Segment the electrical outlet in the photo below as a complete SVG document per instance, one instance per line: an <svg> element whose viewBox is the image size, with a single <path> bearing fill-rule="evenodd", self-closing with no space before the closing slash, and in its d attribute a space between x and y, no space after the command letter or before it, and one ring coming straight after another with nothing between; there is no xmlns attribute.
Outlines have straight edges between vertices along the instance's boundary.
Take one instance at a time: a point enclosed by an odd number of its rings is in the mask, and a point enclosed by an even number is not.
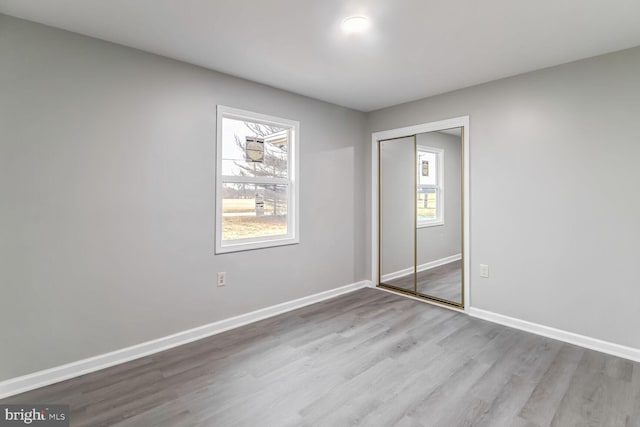
<svg viewBox="0 0 640 427"><path fill-rule="evenodd" d="M226 284L226 272L218 272L217 275L217 286L220 287L225 286Z"/></svg>
<svg viewBox="0 0 640 427"><path fill-rule="evenodd" d="M487 278L489 277L489 266L485 264L480 264L480 277Z"/></svg>

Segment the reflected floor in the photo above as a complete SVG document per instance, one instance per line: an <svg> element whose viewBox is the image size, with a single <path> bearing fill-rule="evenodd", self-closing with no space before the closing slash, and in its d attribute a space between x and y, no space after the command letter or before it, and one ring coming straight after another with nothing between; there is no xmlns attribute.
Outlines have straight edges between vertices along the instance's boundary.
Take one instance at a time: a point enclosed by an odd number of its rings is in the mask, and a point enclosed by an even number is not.
<svg viewBox="0 0 640 427"><path fill-rule="evenodd" d="M418 272L417 283L419 293L458 303L462 301L461 295L462 289L462 261L458 260L444 265L420 272ZM413 275L408 275L395 279L386 281L385 284L403 289L413 291Z"/></svg>

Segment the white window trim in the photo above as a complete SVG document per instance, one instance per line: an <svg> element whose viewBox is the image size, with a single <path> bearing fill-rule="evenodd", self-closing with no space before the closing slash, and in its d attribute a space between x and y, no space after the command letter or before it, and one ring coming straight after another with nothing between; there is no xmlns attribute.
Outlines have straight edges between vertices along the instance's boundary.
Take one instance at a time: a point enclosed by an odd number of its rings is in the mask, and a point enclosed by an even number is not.
<svg viewBox="0 0 640 427"><path fill-rule="evenodd" d="M443 149L439 148L422 145L417 145L417 152L423 152L432 153L436 155L437 166L438 174L436 186L424 186L419 184L419 176L416 176L417 186L420 187L432 187L438 189L437 203L436 208L437 210L435 219L431 220L422 220L418 219L417 224L417 228L423 228L444 225L445 195L444 168L445 161L444 156L445 154Z"/></svg>
<svg viewBox="0 0 640 427"><path fill-rule="evenodd" d="M218 254L296 244L299 243L299 150L300 126L298 121L291 120L235 108L217 105L216 168L216 189L215 204L216 218L215 253ZM288 128L290 145L288 152L288 178L264 177L234 177L222 175L222 118L245 120L261 124L278 126ZM287 235L267 236L256 238L237 239L226 243L222 241L222 192L223 184L230 182L247 182L259 184L288 184L287 217Z"/></svg>

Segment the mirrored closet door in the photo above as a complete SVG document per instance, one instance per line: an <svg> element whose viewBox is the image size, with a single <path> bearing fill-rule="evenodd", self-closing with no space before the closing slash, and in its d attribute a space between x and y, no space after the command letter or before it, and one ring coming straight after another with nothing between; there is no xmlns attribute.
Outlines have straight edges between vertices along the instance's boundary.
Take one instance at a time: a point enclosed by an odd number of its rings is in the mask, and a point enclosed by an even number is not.
<svg viewBox="0 0 640 427"><path fill-rule="evenodd" d="M464 307L463 213L464 209L464 127L458 127L379 141L379 270L380 286L460 308Z"/></svg>
<svg viewBox="0 0 640 427"><path fill-rule="evenodd" d="M415 156L415 136L393 139L379 142L380 178L380 274L381 282L404 291L415 292L415 263L416 227L414 182L415 170L414 162Z"/></svg>

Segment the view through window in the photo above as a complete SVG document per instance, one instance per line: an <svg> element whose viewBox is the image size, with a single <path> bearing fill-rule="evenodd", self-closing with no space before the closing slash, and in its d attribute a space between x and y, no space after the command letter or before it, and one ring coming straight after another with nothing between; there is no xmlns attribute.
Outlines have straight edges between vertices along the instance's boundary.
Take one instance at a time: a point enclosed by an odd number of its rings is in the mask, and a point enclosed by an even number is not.
<svg viewBox="0 0 640 427"><path fill-rule="evenodd" d="M443 199L444 195L443 188L443 150L430 147L419 146L417 153L417 223L418 227L424 227L434 225L439 225L443 223Z"/></svg>

